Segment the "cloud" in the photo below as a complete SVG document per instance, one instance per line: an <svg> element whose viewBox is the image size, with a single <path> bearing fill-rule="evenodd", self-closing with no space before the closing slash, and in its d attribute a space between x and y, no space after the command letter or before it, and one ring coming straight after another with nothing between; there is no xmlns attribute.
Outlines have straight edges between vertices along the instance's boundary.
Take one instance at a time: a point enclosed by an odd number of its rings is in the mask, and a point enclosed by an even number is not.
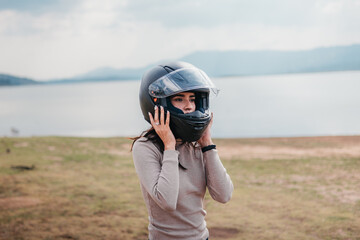
<svg viewBox="0 0 360 240"><path fill-rule="evenodd" d="M3 55L0 59L0 72L4 72L41 79L68 77L105 66L116 67L138 67L164 59L176 59L197 50L266 49L305 49L323 46L360 43L360 1L337 1L315 0L291 1L279 0L269 1L265 0L251 1L221 0L223 1L197 0L169 1L161 0L150 1L140 0L84 0L80 1L60 0L54 1L0 1L0 51Z"/></svg>
<svg viewBox="0 0 360 240"><path fill-rule="evenodd" d="M321 10L322 10L322 12L326 14L335 15L342 11L342 10L344 3L340 1L336 1L332 2L329 2L324 5Z"/></svg>
<svg viewBox="0 0 360 240"><path fill-rule="evenodd" d="M0 0L0 10L11 10L21 12L34 13L39 14L50 11L57 12L66 12L70 10L73 6L77 4L77 1L67 0L45 0L47 1L39 0Z"/></svg>
<svg viewBox="0 0 360 240"><path fill-rule="evenodd" d="M173 27L184 27L191 26L210 27L214 26L238 23L247 24L264 24L280 26L297 25L309 25L312 23L309 21L315 14L313 1L309 0L298 1L276 0L269 1L265 0L247 1L249 0L217 0L213 1L205 0L195 0L171 1L159 0L155 1L138 0L133 1L129 1L125 8L133 17L144 21L155 20L170 28Z"/></svg>

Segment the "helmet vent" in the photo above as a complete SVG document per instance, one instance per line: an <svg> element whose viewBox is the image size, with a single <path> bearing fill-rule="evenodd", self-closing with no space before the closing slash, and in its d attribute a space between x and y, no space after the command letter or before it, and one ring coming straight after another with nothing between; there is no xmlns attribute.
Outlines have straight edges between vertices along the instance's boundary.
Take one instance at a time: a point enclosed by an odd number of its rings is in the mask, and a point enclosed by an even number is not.
<svg viewBox="0 0 360 240"><path fill-rule="evenodd" d="M169 73L173 71L174 71L176 70L168 66L164 66L164 69Z"/></svg>

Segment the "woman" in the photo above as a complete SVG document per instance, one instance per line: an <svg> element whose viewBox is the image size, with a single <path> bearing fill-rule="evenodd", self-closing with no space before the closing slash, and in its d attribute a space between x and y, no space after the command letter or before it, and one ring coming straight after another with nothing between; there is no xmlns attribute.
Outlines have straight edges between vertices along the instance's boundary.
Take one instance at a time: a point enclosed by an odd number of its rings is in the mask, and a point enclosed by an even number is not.
<svg viewBox="0 0 360 240"><path fill-rule="evenodd" d="M209 95L212 90L216 95L218 91L204 72L186 62L174 62L154 67L143 76L140 89L140 103L144 118L153 126L140 136L134 139L132 151L135 168L139 178L144 200L148 210L149 218L149 240L178 239L196 239L203 240L208 239L209 235L205 220L206 212L203 208L203 202L207 187L212 198L218 202L225 203L230 200L233 189L233 184L221 162L215 146L212 141L210 131L212 123L212 115L209 109Z"/></svg>

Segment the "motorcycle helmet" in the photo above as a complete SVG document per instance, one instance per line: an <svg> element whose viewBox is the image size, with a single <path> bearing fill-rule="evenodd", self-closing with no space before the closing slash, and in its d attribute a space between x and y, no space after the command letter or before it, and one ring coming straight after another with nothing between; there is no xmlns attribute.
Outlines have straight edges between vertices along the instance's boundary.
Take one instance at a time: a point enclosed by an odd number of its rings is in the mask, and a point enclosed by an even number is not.
<svg viewBox="0 0 360 240"><path fill-rule="evenodd" d="M158 65L147 71L143 76L141 82L139 96L140 104L143 115L146 121L150 122L148 111L154 115L154 109L155 105L164 107L164 110L170 112L170 127L175 137L181 139L186 142L191 142L199 140L211 120L211 113L209 109L209 96L211 91L217 96L218 90L208 76L201 70L189 63L176 61ZM190 113L185 114L182 110L177 108L172 105L170 98L174 95L181 92L193 92L195 95L195 111Z"/></svg>

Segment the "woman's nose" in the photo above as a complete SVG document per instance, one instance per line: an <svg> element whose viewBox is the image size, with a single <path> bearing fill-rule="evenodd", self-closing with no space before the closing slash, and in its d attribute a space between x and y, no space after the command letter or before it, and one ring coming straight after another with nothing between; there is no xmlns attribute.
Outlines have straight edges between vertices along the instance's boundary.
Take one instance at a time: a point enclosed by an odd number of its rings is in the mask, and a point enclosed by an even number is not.
<svg viewBox="0 0 360 240"><path fill-rule="evenodd" d="M191 110L192 108L192 102L190 100L186 100L185 103L185 109L187 110Z"/></svg>

